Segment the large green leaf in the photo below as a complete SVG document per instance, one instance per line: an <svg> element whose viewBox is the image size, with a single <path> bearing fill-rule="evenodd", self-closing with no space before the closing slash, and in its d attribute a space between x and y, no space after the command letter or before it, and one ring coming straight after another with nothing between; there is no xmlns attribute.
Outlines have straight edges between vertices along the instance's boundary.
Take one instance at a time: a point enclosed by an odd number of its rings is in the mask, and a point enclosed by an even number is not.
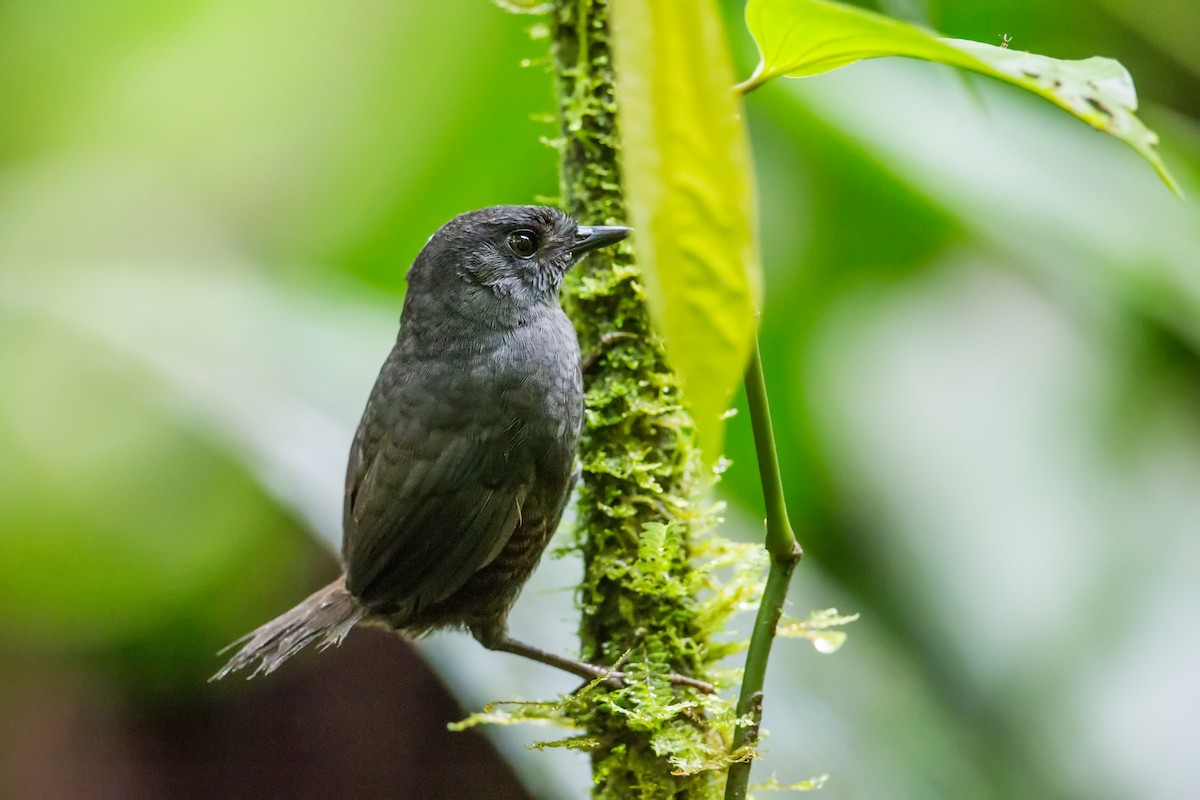
<svg viewBox="0 0 1200 800"><path fill-rule="evenodd" d="M1157 152L1158 136L1136 117L1137 97L1129 71L1112 59L1097 57L1077 61L1061 60L1026 52L969 41L941 38L929 31L869 11L824 0L749 0L746 9L747 25L758 46L761 58L754 74L739 87L746 92L777 76L804 77L829 71L863 59L891 56L903 56L942 63L970 70L1013 84L1047 99L1097 129L1121 139L1148 161L1175 194L1181 193Z"/></svg>
<svg viewBox="0 0 1200 800"><path fill-rule="evenodd" d="M700 446L710 462L720 453L722 417L743 374L754 338L761 283L748 138L733 85L733 72L720 17L712 0L686 4L616 0L613 5L613 41L623 149L623 178L648 305L658 330L665 340L669 361L684 381L685 394L694 415Z"/></svg>

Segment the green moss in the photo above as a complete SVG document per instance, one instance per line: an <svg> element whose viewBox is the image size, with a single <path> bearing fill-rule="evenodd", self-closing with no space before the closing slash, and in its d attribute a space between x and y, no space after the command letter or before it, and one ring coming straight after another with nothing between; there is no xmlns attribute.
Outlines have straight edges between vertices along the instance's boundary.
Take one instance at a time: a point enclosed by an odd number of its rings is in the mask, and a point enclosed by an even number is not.
<svg viewBox="0 0 1200 800"><path fill-rule="evenodd" d="M564 715L585 731L592 755L596 798L697 798L717 796L723 771L691 768L723 753L733 714L724 701L672 686L663 676L673 671L705 679L716 650L708 643L713 614L699 615L708 574L692 565L697 534L713 524L714 514L700 501L700 456L692 438L693 424L680 400L679 381L666 364L661 344L651 331L637 268L629 248L594 254L572 273L565 291L566 303L592 367L586 376L587 410L581 453L584 474L579 496L577 542L586 569L580 592L582 657L596 663L624 663L624 670L637 677L621 692L594 691L564 706ZM617 159L618 145L612 71L607 38L608 8L605 0L557 0L551 13L552 52L558 78L562 199L568 211L587 224L621 224L626 219ZM607 334L628 334L610 345L601 344Z"/></svg>
<svg viewBox="0 0 1200 800"><path fill-rule="evenodd" d="M750 725L752 719L736 720L732 703L718 695L706 695L674 687L664 676L683 662L710 667L715 661L744 649L745 641L719 641L727 619L740 608L759 602L766 553L760 547L726 541L699 527L715 520L717 508L703 508L694 520L645 523L628 548L612 548L594 557L581 595L586 631L590 614L604 614L607 626L625 631L632 644L608 662L619 663L631 677L625 687L613 692L599 681L554 701L496 703L450 727L458 731L480 724L534 723L584 730L579 734L534 743L534 749L567 747L591 753L598 798L713 797L718 791L729 763L754 756L753 748L730 749L735 725ZM720 674L707 668L702 674L721 688L733 685L741 678L739 669ZM693 561L680 570L679 554L688 535ZM624 520L608 532L620 538Z"/></svg>

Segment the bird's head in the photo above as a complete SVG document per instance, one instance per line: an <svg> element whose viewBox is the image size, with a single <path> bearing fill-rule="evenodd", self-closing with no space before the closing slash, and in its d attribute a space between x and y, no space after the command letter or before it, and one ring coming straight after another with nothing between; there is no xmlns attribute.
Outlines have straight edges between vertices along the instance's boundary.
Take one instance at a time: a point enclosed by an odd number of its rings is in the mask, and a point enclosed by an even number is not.
<svg viewBox="0 0 1200 800"><path fill-rule="evenodd" d="M631 229L615 226L581 226L569 215L555 208L536 206L498 206L465 213L447 223L433 235L409 270L409 291L435 294L441 305L469 317L504 326L515 323L537 307L556 303L565 272L587 251L623 240Z"/></svg>

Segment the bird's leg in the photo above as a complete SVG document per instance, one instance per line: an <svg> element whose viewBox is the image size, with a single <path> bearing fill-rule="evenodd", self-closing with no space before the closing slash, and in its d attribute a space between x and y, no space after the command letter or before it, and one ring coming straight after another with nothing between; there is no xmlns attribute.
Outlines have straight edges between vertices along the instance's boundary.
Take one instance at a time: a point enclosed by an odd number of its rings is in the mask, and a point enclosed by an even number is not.
<svg viewBox="0 0 1200 800"><path fill-rule="evenodd" d="M613 331L602 335L595 350L583 358L581 362L581 372L586 375L593 370L602 356L610 347L618 342L635 338L635 334L622 331Z"/></svg>
<svg viewBox="0 0 1200 800"><path fill-rule="evenodd" d="M505 652L524 657L560 669L589 681L601 680L614 689L624 688L626 674L615 669L600 667L584 662L557 655L528 644L515 640L505 634L497 638L480 639L481 643L490 650Z"/></svg>
<svg viewBox="0 0 1200 800"><path fill-rule="evenodd" d="M478 641L489 650L505 652L520 656L560 669L589 681L601 680L613 688L623 688L629 676L617 668L600 666L558 655L513 639L503 629L492 628L472 631ZM715 689L711 684L689 677L673 673L667 676L671 683L689 687L708 694L714 693Z"/></svg>

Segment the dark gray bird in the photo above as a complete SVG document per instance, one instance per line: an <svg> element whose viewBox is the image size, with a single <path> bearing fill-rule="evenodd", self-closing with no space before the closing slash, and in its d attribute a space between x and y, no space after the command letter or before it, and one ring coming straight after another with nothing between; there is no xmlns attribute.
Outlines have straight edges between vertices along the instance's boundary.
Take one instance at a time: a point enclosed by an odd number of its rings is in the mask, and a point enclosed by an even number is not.
<svg viewBox="0 0 1200 800"><path fill-rule="evenodd" d="M398 338L377 379L351 447L345 488L343 557L346 574L288 612L244 637L241 648L214 678L254 665L254 674L270 672L308 643L337 644L359 623L377 624L415 637L445 626L467 629L486 647L527 656L592 680L609 670L554 655L508 638L506 615L555 531L578 474L575 464L583 410L578 340L557 299L564 274L581 254L626 238L629 228L581 226L565 213L547 207L501 206L463 214L447 223L426 244L411 267Z"/></svg>

